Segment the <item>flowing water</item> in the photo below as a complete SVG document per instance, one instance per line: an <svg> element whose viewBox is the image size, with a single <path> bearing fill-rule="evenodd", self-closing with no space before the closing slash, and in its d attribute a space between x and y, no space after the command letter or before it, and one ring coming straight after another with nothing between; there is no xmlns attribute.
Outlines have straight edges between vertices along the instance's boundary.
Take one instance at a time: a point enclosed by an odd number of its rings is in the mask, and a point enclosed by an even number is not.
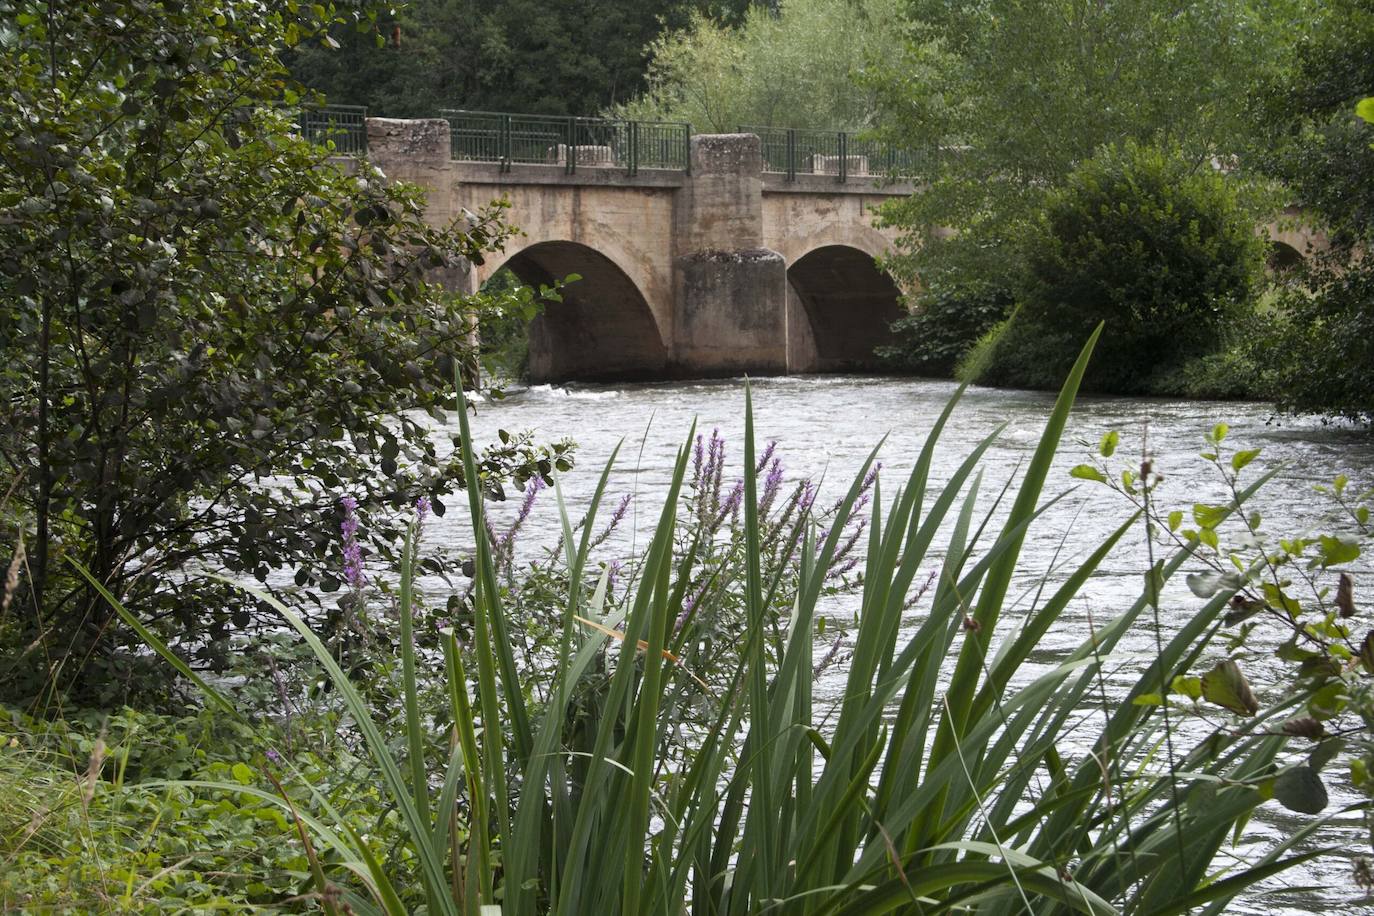
<svg viewBox="0 0 1374 916"><path fill-rule="evenodd" d="M1200 457L1204 433L1223 420L1230 425L1227 449L1263 448L1247 477L1281 463L1279 474L1254 501L1277 535L1293 535L1317 524L1330 505L1312 489L1344 472L1354 485L1374 486L1374 436L1360 430L1306 419L1276 418L1265 404L1084 397L1075 408L1046 489L1046 498L1078 486L1037 521L1023 547L1022 574L1011 590L1023 612L1044 572L1082 559L1129 516L1132 507L1102 485L1071 479L1068 469L1093 457L1101 434L1114 428L1122 436L1115 467L1137 466L1144 448L1165 478L1157 493L1160 504L1188 509L1195 502L1224 503L1227 494L1219 473ZM629 522L601 549L603 561L646 544L672 470L672 462L694 419L705 433L718 428L728 441L730 472L738 476L741 460L745 385L740 379L608 386L532 387L480 406L473 421L476 441L493 441L499 430L532 430L538 439L574 438L578 467L561 481L572 515L579 516L615 444L623 443L607 501L632 492ZM776 440L789 478L823 479L821 505L837 498L882 436L883 486L888 495L905 479L932 425L956 387L943 381L831 376L756 380L753 385L758 440ZM1003 484L1030 458L1053 402L1050 394L976 389L967 391L937 449L931 486L942 484L975 445L1001 423L1006 429L985 457L982 506L991 506ZM1339 851L1270 885L1278 894L1235 906L1238 912L1367 911L1351 878L1352 859L1370 846L1358 816L1342 816L1324 835ZM1114 616L1139 595L1148 563L1143 529L1128 534L1032 656L1032 673L1054 663L1086 637L1092 624ZM522 556L529 557L557 540L559 521L552 497L546 493L525 526ZM465 512L450 512L426 532L427 549L463 553L471 540ZM1254 827L1261 837L1251 853L1305 821L1270 802L1262 806ZM1180 622L1199 605L1179 576L1160 601L1166 621ZM1121 649L1143 667L1154 647L1154 632L1141 626ZM816 689L818 706L842 689L843 668L831 668ZM497 529L512 518L520 499L513 498L492 511ZM1332 775L1332 807L1351 802L1354 796ZM840 600L839 613L852 613L857 597ZM1108 689L1125 690L1125 675L1108 679ZM1262 692L1265 672L1249 672ZM923 610L915 607L911 624L919 622Z"/></svg>

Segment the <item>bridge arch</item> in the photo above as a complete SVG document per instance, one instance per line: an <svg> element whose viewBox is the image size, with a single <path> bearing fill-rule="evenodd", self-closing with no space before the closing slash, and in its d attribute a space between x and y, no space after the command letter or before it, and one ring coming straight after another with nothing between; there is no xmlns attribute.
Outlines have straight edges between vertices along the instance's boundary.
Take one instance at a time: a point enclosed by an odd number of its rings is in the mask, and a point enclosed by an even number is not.
<svg viewBox="0 0 1374 916"><path fill-rule="evenodd" d="M871 239L859 238L846 243L833 242L818 245L787 261L789 349L789 367L794 371L836 371L871 370L879 367L875 349L892 341L891 323L905 314L902 304L902 291L892 277L879 268L875 260L887 246L878 247Z"/></svg>
<svg viewBox="0 0 1374 916"><path fill-rule="evenodd" d="M529 375L532 382L546 382L575 380L604 381L662 377L668 364L668 352L655 311L645 293L643 283L621 266L622 262L603 251L582 243L566 240L542 240L490 259L481 272L485 280L504 266L528 286L551 285L574 274L580 277L562 288L560 301L548 301L529 327Z"/></svg>

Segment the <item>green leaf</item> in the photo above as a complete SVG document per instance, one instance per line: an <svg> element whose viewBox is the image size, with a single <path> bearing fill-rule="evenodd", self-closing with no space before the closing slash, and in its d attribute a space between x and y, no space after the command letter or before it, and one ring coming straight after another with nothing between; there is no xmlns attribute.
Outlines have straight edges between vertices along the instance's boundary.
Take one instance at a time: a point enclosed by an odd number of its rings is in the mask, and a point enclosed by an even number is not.
<svg viewBox="0 0 1374 916"><path fill-rule="evenodd" d="M1199 700L1202 696L1202 682L1200 677L1179 675L1174 678L1171 684L1171 691L1185 696L1193 700Z"/></svg>
<svg viewBox="0 0 1374 916"><path fill-rule="evenodd" d="M1201 679L1202 697L1208 701L1243 716L1252 716L1259 710L1259 704L1239 667L1233 660L1227 659L1219 663Z"/></svg>
<svg viewBox="0 0 1374 916"><path fill-rule="evenodd" d="M1333 736L1328 736L1319 742L1309 756L1309 765L1313 770L1318 772L1338 754L1344 748L1344 740Z"/></svg>
<svg viewBox="0 0 1374 916"><path fill-rule="evenodd" d="M1301 614L1301 603L1290 597L1278 586L1273 583L1266 582L1262 586L1263 593L1268 604L1275 609L1284 611L1294 618Z"/></svg>
<svg viewBox="0 0 1374 916"><path fill-rule="evenodd" d="M1221 443L1226 437L1229 431L1229 425L1225 423L1218 423L1213 427L1207 441L1216 444Z"/></svg>
<svg viewBox="0 0 1374 916"><path fill-rule="evenodd" d="M1104 457L1112 457L1118 447L1120 439L1119 433L1114 430L1108 432L1102 437L1099 447L1100 454Z"/></svg>
<svg viewBox="0 0 1374 916"><path fill-rule="evenodd" d="M1357 542L1353 539L1321 535L1318 540L1322 567L1326 568L1354 561L1362 554Z"/></svg>
<svg viewBox="0 0 1374 916"><path fill-rule="evenodd" d="M1070 471L1070 476L1079 479L1090 480L1102 483L1106 483L1108 478L1097 468L1087 464L1079 464Z"/></svg>
<svg viewBox="0 0 1374 916"><path fill-rule="evenodd" d="M1260 448L1237 451L1233 455L1231 461L1232 469L1237 472L1241 470L1254 460L1261 452Z"/></svg>
<svg viewBox="0 0 1374 916"><path fill-rule="evenodd" d="M1327 792L1317 772L1311 766L1301 765L1285 771L1278 776L1274 784L1274 798L1285 807L1293 811L1306 814L1318 814L1327 806L1328 800Z"/></svg>
<svg viewBox="0 0 1374 916"><path fill-rule="evenodd" d="M1182 510L1172 510L1168 516L1168 527L1171 532L1176 532L1181 525L1184 516Z"/></svg>
<svg viewBox="0 0 1374 916"><path fill-rule="evenodd" d="M1156 706L1163 705L1164 700L1160 694L1156 693L1144 693L1134 698L1132 702L1137 706Z"/></svg>
<svg viewBox="0 0 1374 916"><path fill-rule="evenodd" d="M1228 509L1224 507L1211 506L1197 502L1193 507L1192 512L1195 521L1202 529L1214 529L1224 520L1228 513Z"/></svg>
<svg viewBox="0 0 1374 916"><path fill-rule="evenodd" d="M244 763L240 762L233 765L231 769L231 774L236 781L242 785L251 785L254 781L254 771Z"/></svg>
<svg viewBox="0 0 1374 916"><path fill-rule="evenodd" d="M1374 97L1367 97L1358 102L1355 108L1356 115L1367 122L1374 123Z"/></svg>

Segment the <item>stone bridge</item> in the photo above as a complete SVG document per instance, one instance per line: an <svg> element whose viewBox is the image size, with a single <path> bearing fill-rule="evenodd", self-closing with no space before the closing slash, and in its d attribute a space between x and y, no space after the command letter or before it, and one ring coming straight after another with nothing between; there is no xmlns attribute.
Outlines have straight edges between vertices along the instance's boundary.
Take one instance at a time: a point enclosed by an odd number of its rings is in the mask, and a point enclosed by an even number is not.
<svg viewBox="0 0 1374 916"><path fill-rule="evenodd" d="M873 348L889 340L889 324L902 314L899 288L874 262L893 242L894 233L875 227L871 209L887 197L910 194L911 184L883 184L852 157L843 184L835 173L788 176L765 171L759 137L752 134L692 136L688 170L596 168L595 150L581 149L574 173L559 165L458 161L450 157L450 124L443 120L367 119L368 156L390 178L413 182L428 190L429 218L438 225L504 197L510 202L509 221L524 232L462 280L473 290L504 266L529 285L579 275L530 327L530 374L536 381L796 373L874 368Z"/></svg>
<svg viewBox="0 0 1374 916"><path fill-rule="evenodd" d="M523 231L500 253L450 281L472 292L504 266L530 286L578 275L530 326L529 373L534 381L641 379L742 374L781 374L874 369L874 349L890 339L889 324L903 314L900 289L876 264L896 234L875 225L872 209L886 198L911 194L914 186L869 177L863 157L814 164L814 174L768 172L757 134L693 135L686 169L613 167L606 147L572 147L570 169L565 146L550 150L550 164L455 160L449 120L365 119L369 158L390 178L413 182L428 190L428 219L439 226L504 196L509 202L508 220ZM1296 209L1261 230L1273 244L1271 266L1278 270L1325 242L1302 225Z"/></svg>

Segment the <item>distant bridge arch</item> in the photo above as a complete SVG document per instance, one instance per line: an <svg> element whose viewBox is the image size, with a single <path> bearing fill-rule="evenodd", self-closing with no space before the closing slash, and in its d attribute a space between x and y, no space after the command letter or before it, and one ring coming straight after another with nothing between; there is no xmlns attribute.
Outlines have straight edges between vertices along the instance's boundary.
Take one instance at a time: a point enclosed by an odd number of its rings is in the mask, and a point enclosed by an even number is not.
<svg viewBox="0 0 1374 916"><path fill-rule="evenodd" d="M891 324L904 314L901 289L892 277L878 267L877 259L885 249L874 251L876 240L857 234L853 244L835 243L818 245L787 261L789 341L789 365L799 371L862 371L878 367L875 349L892 341ZM802 325L793 334L793 324Z"/></svg>
<svg viewBox="0 0 1374 916"><path fill-rule="evenodd" d="M580 242L563 239L539 241L508 251L484 265L482 272L489 277L504 266L526 284L538 288L577 274L578 279L564 285L557 300L549 300L529 328L529 371L532 381L567 380L611 380L661 377L667 369L668 355L662 328L644 291L648 282L636 265Z"/></svg>

